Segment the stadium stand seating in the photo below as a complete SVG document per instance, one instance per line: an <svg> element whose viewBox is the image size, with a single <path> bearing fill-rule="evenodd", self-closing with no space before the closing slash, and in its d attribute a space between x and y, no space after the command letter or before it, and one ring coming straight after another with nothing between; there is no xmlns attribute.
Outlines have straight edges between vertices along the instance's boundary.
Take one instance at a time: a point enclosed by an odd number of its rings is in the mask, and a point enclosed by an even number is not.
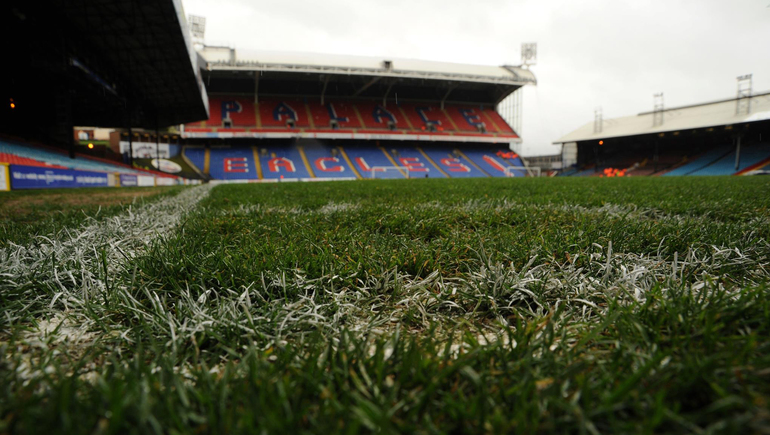
<svg viewBox="0 0 770 435"><path fill-rule="evenodd" d="M472 178L487 177L484 173L468 161L452 148L442 147L421 147L421 150L435 162L438 166L442 168L444 172L452 178Z"/></svg>
<svg viewBox="0 0 770 435"><path fill-rule="evenodd" d="M294 128L299 128L310 127L310 120L308 116L308 111L304 102L297 100L285 100L259 100L259 113L262 127L269 128L288 129L289 123L293 123ZM253 120L251 125L254 125Z"/></svg>
<svg viewBox="0 0 770 435"><path fill-rule="evenodd" d="M188 163L197 168L200 173L203 173L206 167L205 163L206 155L206 149L202 146L185 146L182 150L183 157Z"/></svg>
<svg viewBox="0 0 770 435"><path fill-rule="evenodd" d="M212 147L210 150L210 174L212 178L222 180L257 179L257 169L255 163L252 149L247 147L234 147L225 146L221 147Z"/></svg>
<svg viewBox="0 0 770 435"><path fill-rule="evenodd" d="M511 135L516 134L513 130L502 117L501 115L494 110L490 108L485 108L482 112L484 117L489 120L492 124L498 131L500 133Z"/></svg>
<svg viewBox="0 0 770 435"><path fill-rule="evenodd" d="M432 132L431 125L436 132L441 132L454 130L451 123L444 112L437 106L426 103L406 103L399 106L401 110L414 130L422 132Z"/></svg>
<svg viewBox="0 0 770 435"><path fill-rule="evenodd" d="M409 168L409 178L444 178L448 176L444 170L432 164L430 159L415 147L400 146L388 146L383 148L393 159L397 165Z"/></svg>
<svg viewBox="0 0 770 435"><path fill-rule="evenodd" d="M766 144L756 144L751 146L743 147L740 152L740 165L738 169L735 168L736 152L734 147L731 152L707 166L690 173L689 175L730 175L754 165L769 157L770 157L770 145Z"/></svg>
<svg viewBox="0 0 770 435"><path fill-rule="evenodd" d="M254 180L339 179L372 178L372 169L383 168L376 171L374 178L440 178L503 177L508 176L505 171L508 166L524 167L522 160L516 155L499 155L505 149L475 145L458 146L451 144L419 143L394 141L383 142L357 141L338 141L306 139L294 142L277 140L266 145L244 146L211 146L208 151L203 146L185 146L183 152L185 160L204 174L208 168L208 175L215 180ZM526 175L524 170L512 170L510 176L522 177Z"/></svg>
<svg viewBox="0 0 770 435"><path fill-rule="evenodd" d="M334 118L336 124L336 128L340 130L347 130L357 128L361 128L360 120L356 114L352 104L342 101L338 101L326 102L322 104L318 101L307 102L309 109L312 116L314 128L319 129L332 128L332 118Z"/></svg>
<svg viewBox="0 0 770 435"><path fill-rule="evenodd" d="M395 162L390 161L389 156L382 148L370 145L357 143L359 144L347 145L344 147L344 151L363 178L372 178L372 168L378 167L397 166L399 165ZM399 170L388 170L375 174L377 178L406 178L406 174Z"/></svg>
<svg viewBox="0 0 770 435"><path fill-rule="evenodd" d="M207 126L220 127L225 127L229 124L230 127L242 127L254 125L256 122L256 115L253 100L246 98L229 98L225 99L216 99L210 102L210 117L206 124Z"/></svg>
<svg viewBox="0 0 770 435"><path fill-rule="evenodd" d="M409 129L404 117L395 104L386 106L380 104L369 102L360 102L355 105L359 112L366 128L372 130L388 131L391 130L391 124L397 129Z"/></svg>
<svg viewBox="0 0 770 435"><path fill-rule="evenodd" d="M408 133L428 134L497 135L508 137L517 137L513 130L492 107L448 105L443 110L434 102L405 102L399 103L389 102L384 107L381 102L366 101L333 100L322 103L316 99L298 100L260 99L257 105L249 98L234 96L211 96L210 101L210 118L206 121L187 124L184 129L188 132L242 132L246 131L285 132L289 129L300 129L304 131L328 131L399 134ZM483 125L481 132L477 126Z"/></svg>
<svg viewBox="0 0 770 435"><path fill-rule="evenodd" d="M498 156L497 157L495 152L488 150L483 150L471 148L461 151L462 155L468 159L484 173L493 177L506 177L505 168L510 165ZM516 174L520 176L524 174Z"/></svg>
<svg viewBox="0 0 770 435"><path fill-rule="evenodd" d="M279 146L259 146L259 157L262 173L264 179L302 179L311 178L309 171L299 149L294 146Z"/></svg>
<svg viewBox="0 0 770 435"><path fill-rule="evenodd" d="M683 165L680 166L664 174L664 176L675 176L688 175L705 168L723 158L731 153L732 147L727 145L716 147L704 153Z"/></svg>
<svg viewBox="0 0 770 435"><path fill-rule="evenodd" d="M355 172L351 169L346 160L338 148L327 146L319 141L305 141L302 146L312 170L316 178L356 178Z"/></svg>
<svg viewBox="0 0 770 435"><path fill-rule="evenodd" d="M18 155L2 152L0 152L0 163L14 164L19 165L31 166L40 167L48 167L52 168L67 169L65 167L58 165L49 164L45 162L30 158L17 156Z"/></svg>
<svg viewBox="0 0 770 435"><path fill-rule="evenodd" d="M30 166L44 166L88 171L111 172L142 174L145 172L135 170L124 166L112 164L83 157L72 159L66 154L52 149L46 149L19 144L6 141L0 141L0 155L7 156L8 163L15 164L28 164L20 161L35 163ZM14 162L12 156L20 160Z"/></svg>

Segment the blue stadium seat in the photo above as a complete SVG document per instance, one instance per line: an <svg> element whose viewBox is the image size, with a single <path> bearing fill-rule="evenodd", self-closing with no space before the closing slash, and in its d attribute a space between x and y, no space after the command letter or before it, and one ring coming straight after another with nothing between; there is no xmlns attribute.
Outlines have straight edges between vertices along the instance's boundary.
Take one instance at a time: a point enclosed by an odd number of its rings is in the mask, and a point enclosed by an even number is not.
<svg viewBox="0 0 770 435"><path fill-rule="evenodd" d="M252 148L248 147L210 147L210 163L209 168L210 174L214 179L227 180L239 180L258 179Z"/></svg>
<svg viewBox="0 0 770 435"><path fill-rule="evenodd" d="M388 146L384 148L396 162L398 166L403 166L410 167L409 176L412 178L423 178L427 176L429 178L445 178L446 176L439 171L428 159L414 147L400 146Z"/></svg>
<svg viewBox="0 0 770 435"><path fill-rule="evenodd" d="M468 148L461 151L486 173L493 177L506 177L505 168L511 166L524 166L519 158L515 159L516 164L512 165L506 160L496 155L497 150ZM514 170L512 175L519 177L525 176L524 172L519 170Z"/></svg>
<svg viewBox="0 0 770 435"><path fill-rule="evenodd" d="M762 161L770 156L770 145L764 144L758 144L753 146L743 147L740 152L740 166L736 171L735 164L736 154L735 150L724 156L710 165L689 174L690 175L702 176L725 175L730 175Z"/></svg>
<svg viewBox="0 0 770 435"><path fill-rule="evenodd" d="M54 151L4 141L0 141L0 152L33 159L54 165L57 165L77 170L105 172L112 172L142 174L142 172L121 166L84 158L79 158L71 159L68 155Z"/></svg>
<svg viewBox="0 0 770 435"><path fill-rule="evenodd" d="M710 165L721 159L731 152L732 146L719 146L709 151L689 162L664 174L664 176L674 176L689 175Z"/></svg>
<svg viewBox="0 0 770 435"><path fill-rule="evenodd" d="M205 148L201 146L185 146L182 151L183 155L187 161L198 169L200 173L204 173L205 161Z"/></svg>
<svg viewBox="0 0 770 435"><path fill-rule="evenodd" d="M282 179L293 179L310 178L308 171L297 148L293 146L286 146L277 145L273 146L259 146L258 149L263 178L266 179Z"/></svg>
<svg viewBox="0 0 770 435"><path fill-rule="evenodd" d="M344 148L347 154L360 174L364 178L372 178L372 172L370 168L386 166L394 166L383 151L383 150L373 145L351 145ZM404 174L398 170L393 169L382 172L378 172L375 177L379 179L384 178L390 179L401 178L406 178Z"/></svg>
<svg viewBox="0 0 770 435"><path fill-rule="evenodd" d="M454 154L454 147L438 147L432 146L422 148L424 152L452 178L478 178L487 176L473 165L466 161L458 154Z"/></svg>
<svg viewBox="0 0 770 435"><path fill-rule="evenodd" d="M316 178L356 178L355 174L351 169L341 154L337 151L336 147L327 146L317 141L308 141L302 145L307 158Z"/></svg>

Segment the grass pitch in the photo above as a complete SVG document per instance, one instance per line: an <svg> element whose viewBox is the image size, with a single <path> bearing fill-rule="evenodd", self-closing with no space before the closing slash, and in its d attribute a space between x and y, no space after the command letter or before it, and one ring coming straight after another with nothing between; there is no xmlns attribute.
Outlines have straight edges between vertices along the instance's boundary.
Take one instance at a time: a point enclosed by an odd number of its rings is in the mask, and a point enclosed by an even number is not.
<svg viewBox="0 0 770 435"><path fill-rule="evenodd" d="M20 242L1 247L0 259L0 432L133 433L368 433L766 433L770 423L770 242L770 178L412 180L236 185L191 188L61 232L73 223L65 219L46 237L12 236Z"/></svg>

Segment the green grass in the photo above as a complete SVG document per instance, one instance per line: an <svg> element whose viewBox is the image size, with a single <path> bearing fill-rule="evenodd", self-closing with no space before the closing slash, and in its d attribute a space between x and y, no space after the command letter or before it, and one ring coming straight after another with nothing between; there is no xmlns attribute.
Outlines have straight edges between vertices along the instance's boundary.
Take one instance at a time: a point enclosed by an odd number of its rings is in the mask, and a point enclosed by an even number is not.
<svg viewBox="0 0 770 435"><path fill-rule="evenodd" d="M48 236L64 229L76 228L91 221L103 219L124 211L130 206L135 206L149 200L155 200L179 191L180 187L162 187L151 189L143 187L129 187L118 190L114 188L94 188L39 190L0 192L0 249L9 243L24 244L30 243L36 236Z"/></svg>
<svg viewBox="0 0 770 435"><path fill-rule="evenodd" d="M81 235L82 242L54 244L49 255L3 248L0 255L14 263L0 287L0 432L146 433L764 433L770 424L770 224L770 178L694 178L406 180L218 186L190 212L148 205L101 233ZM134 241L156 218L185 212L170 233L159 230L151 243Z"/></svg>

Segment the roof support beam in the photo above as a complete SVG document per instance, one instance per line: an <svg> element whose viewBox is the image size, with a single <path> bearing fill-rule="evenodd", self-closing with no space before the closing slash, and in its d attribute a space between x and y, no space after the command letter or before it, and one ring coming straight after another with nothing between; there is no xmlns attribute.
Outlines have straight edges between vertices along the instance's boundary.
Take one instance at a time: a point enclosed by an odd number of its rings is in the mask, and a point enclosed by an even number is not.
<svg viewBox="0 0 770 435"><path fill-rule="evenodd" d="M385 107L386 107L386 102L388 95L395 84L395 81L391 82L386 91L383 97L383 102L382 106Z"/></svg>
<svg viewBox="0 0 770 435"><path fill-rule="evenodd" d="M376 76L378 77L373 77L370 81L356 91L352 96L352 97L356 97L366 90L367 89L379 81L382 77L383 76Z"/></svg>
<svg viewBox="0 0 770 435"><path fill-rule="evenodd" d="M259 71L255 71L254 74L254 103L257 104L259 103L258 95L259 89L259 78L261 73Z"/></svg>
<svg viewBox="0 0 770 435"><path fill-rule="evenodd" d="M322 106L324 104L325 92L327 88L330 78L329 74L328 76L327 74L324 79L324 82L323 87L321 93L321 102Z"/></svg>
<svg viewBox="0 0 770 435"><path fill-rule="evenodd" d="M452 92L456 89L458 85L456 84L451 86L450 87L442 98L440 106L441 110L445 110L445 102L451 93Z"/></svg>

